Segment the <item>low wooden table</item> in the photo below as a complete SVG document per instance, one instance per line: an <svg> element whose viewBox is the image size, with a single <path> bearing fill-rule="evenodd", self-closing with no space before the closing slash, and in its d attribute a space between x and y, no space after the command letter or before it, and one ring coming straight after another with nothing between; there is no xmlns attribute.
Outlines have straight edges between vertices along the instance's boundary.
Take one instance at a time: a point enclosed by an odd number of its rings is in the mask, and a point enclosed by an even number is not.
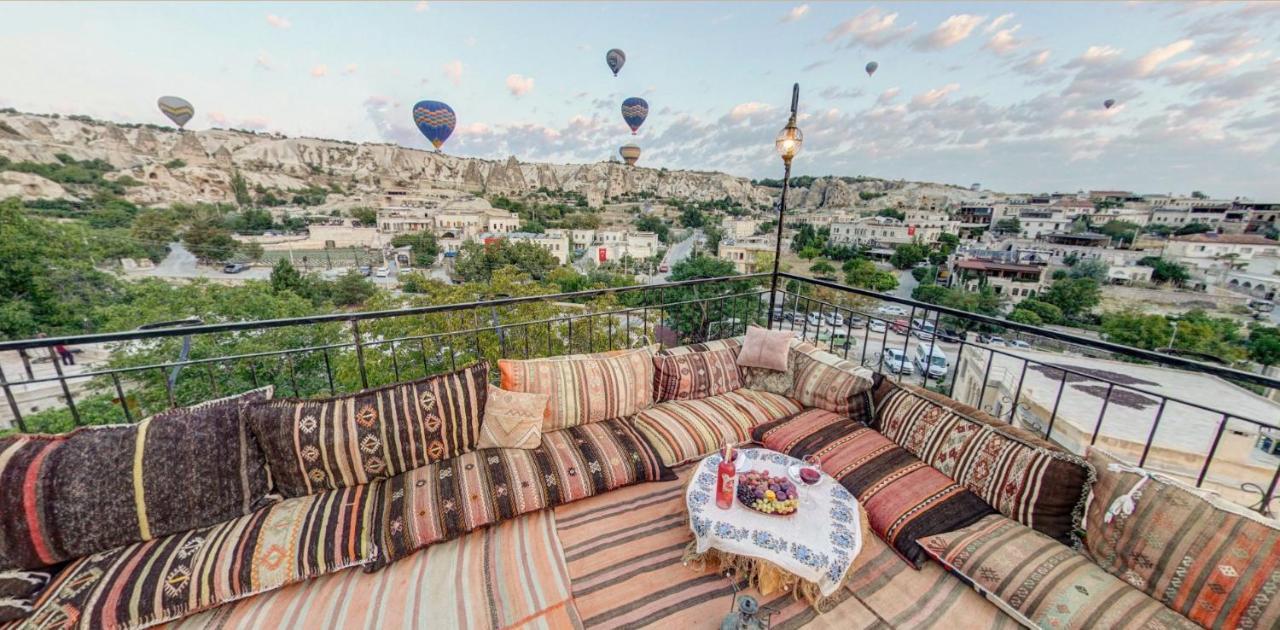
<svg viewBox="0 0 1280 630"><path fill-rule="evenodd" d="M736 498L728 509L720 509L715 502L716 477L721 455L716 453L704 459L692 473L686 492L686 506L694 539L686 549L684 563L704 567L710 566L722 571L732 569L763 594L791 590L821 611L826 608L822 603L843 585L862 546L861 508L854 497L836 481L824 473L818 483L811 486L796 482L802 503L794 514L784 516L763 514L741 504ZM774 476L788 476L788 467L803 464L797 459L764 448L750 448L738 451L736 471L763 470Z"/></svg>

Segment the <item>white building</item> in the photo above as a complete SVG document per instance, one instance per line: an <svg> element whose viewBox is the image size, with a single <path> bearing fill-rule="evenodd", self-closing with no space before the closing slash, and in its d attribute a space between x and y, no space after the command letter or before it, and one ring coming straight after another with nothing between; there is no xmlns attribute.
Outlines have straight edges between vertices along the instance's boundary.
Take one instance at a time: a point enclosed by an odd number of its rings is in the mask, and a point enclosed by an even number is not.
<svg viewBox="0 0 1280 630"><path fill-rule="evenodd" d="M942 233L957 234L960 222L947 219L936 219L930 222L923 222L915 224L901 222L894 218L877 216L863 218L848 222L840 222L831 224L830 243L838 245L855 245L894 246L919 240L925 243L934 243Z"/></svg>
<svg viewBox="0 0 1280 630"><path fill-rule="evenodd" d="M1164 257L1183 264L1200 271L1239 268L1245 266L1256 257L1277 257L1280 253L1280 243L1255 234L1224 234L1204 233L1170 238L1164 250Z"/></svg>
<svg viewBox="0 0 1280 630"><path fill-rule="evenodd" d="M507 232L505 233L487 233L478 235L478 240L486 244L503 239L514 241L524 241L533 243L545 249L553 255L561 265L567 264L572 249L567 236L553 236L548 234L523 232Z"/></svg>
<svg viewBox="0 0 1280 630"><path fill-rule="evenodd" d="M759 253L766 253L771 256L775 253L774 236L754 236L748 238L731 240L726 238L719 245L718 258L732 262L736 272L740 274L746 274L764 271L764 269L758 269L756 263ZM784 250L788 245L784 240Z"/></svg>

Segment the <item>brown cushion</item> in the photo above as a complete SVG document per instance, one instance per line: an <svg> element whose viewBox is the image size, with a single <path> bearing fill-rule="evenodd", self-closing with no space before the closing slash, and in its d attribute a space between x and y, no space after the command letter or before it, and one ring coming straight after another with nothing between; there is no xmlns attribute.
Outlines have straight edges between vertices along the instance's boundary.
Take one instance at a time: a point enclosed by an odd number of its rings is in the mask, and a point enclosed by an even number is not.
<svg viewBox="0 0 1280 630"><path fill-rule="evenodd" d="M674 466L701 458L727 444L739 445L750 440L752 430L756 425L792 415L801 411L802 407L795 401L779 395L747 389L702 399L661 403L634 416L633 421L636 427L651 443L666 465Z"/></svg>
<svg viewBox="0 0 1280 630"><path fill-rule="evenodd" d="M1064 544L1074 545L1094 472L1091 466L1079 457L1017 428L1008 426L975 409L911 385L897 384L876 409L875 428L914 455L970 489L1003 514Z"/></svg>
<svg viewBox="0 0 1280 630"><path fill-rule="evenodd" d="M630 416L653 405L654 345L638 349L530 360L500 360L501 386L505 390L548 394L550 399L543 425L544 432L600 421Z"/></svg>
<svg viewBox="0 0 1280 630"><path fill-rule="evenodd" d="M416 550L525 513L560 505L640 482L675 479L675 475L663 464L645 439L625 420L610 420L581 425L544 434L542 444L535 449L485 449L399 475L387 482L381 519L379 548L386 551L371 569L393 562Z"/></svg>
<svg viewBox="0 0 1280 630"><path fill-rule="evenodd" d="M721 394L741 388L743 384L737 363L737 351L727 349L711 350L670 355L660 352L653 357L655 370L654 383L655 402L699 399Z"/></svg>
<svg viewBox="0 0 1280 630"><path fill-rule="evenodd" d="M382 505L381 482L280 501L256 513L222 523L117 548L76 560L58 573L40 595L27 622L34 628L142 628L181 618L215 606L367 562L376 556L374 525L378 508ZM261 627L278 627L274 623L263 622Z"/></svg>
<svg viewBox="0 0 1280 630"><path fill-rule="evenodd" d="M822 350L809 343L801 342L791 348L791 371L794 375L793 386L789 396L798 400L807 407L815 407L846 416L856 410L867 410L871 408L870 391L873 383L871 370ZM854 419L870 420L869 416Z"/></svg>
<svg viewBox="0 0 1280 630"><path fill-rule="evenodd" d="M1157 630L1196 629L1197 625L1144 594L1105 572L1082 554L997 513L965 528L924 538L919 541L925 550L950 570L958 573L1025 626L1035 628L1087 629L1100 628Z"/></svg>
<svg viewBox="0 0 1280 630"><path fill-rule="evenodd" d="M1275 596L1280 585L1280 524L1168 478L1129 465L1095 447L1087 457L1099 476L1087 512L1085 547L1100 567L1203 626L1215 628L1280 628L1280 597Z"/></svg>
<svg viewBox="0 0 1280 630"><path fill-rule="evenodd" d="M277 488L283 495L292 497L361 484L387 477L475 449L485 409L488 363L481 363L458 371L338 397L305 400L287 399L248 405L244 415L263 449Z"/></svg>
<svg viewBox="0 0 1280 630"><path fill-rule="evenodd" d="M40 568L115 547L221 522L247 514L269 502L269 480L262 453L239 415L244 402L271 398L272 388L268 387L191 407L168 410L134 424L83 428L61 435L15 435L0 440L0 568Z"/></svg>
<svg viewBox="0 0 1280 630"><path fill-rule="evenodd" d="M477 446L478 449L496 448L508 448L529 449L537 447L541 442L541 429L545 411L549 398L547 394L512 392L490 385L487 390L484 417Z"/></svg>
<svg viewBox="0 0 1280 630"><path fill-rule="evenodd" d="M791 331L779 330L771 330L752 325L748 327L741 349L738 355L738 365L744 367L753 367L770 369L776 371L786 371L789 367L789 349L793 335Z"/></svg>
<svg viewBox="0 0 1280 630"><path fill-rule="evenodd" d="M50 579L50 573L38 571L13 570L9 571L0 571L0 623L21 619L31 612L36 597L43 589Z"/></svg>
<svg viewBox="0 0 1280 630"><path fill-rule="evenodd" d="M766 447L798 458L815 454L821 459L821 467L855 496L866 513L871 527L905 559L918 569L927 557L916 542L918 538L963 527L995 512L981 498L923 462L865 425L826 410L810 409L791 418L759 426L753 436Z"/></svg>

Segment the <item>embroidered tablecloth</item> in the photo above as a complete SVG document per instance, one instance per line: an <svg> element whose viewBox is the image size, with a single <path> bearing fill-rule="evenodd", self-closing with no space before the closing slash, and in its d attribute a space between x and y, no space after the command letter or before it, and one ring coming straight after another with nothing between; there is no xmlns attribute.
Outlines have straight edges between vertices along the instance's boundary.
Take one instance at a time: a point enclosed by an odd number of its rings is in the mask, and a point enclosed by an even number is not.
<svg viewBox="0 0 1280 630"><path fill-rule="evenodd" d="M696 562L711 560L747 571L746 577L762 591L794 587L812 604L835 593L844 582L854 559L862 548L861 509L854 496L824 472L819 483L812 486L796 483L802 503L796 513L784 516L763 514L744 506L735 498L730 509L720 509L715 502L715 485L721 456L717 453L704 459L693 474L686 491L686 500L691 528L695 537L686 555L686 560ZM788 476L788 467L801 464L800 460L766 449L755 448L739 450L736 471L763 470L774 476Z"/></svg>

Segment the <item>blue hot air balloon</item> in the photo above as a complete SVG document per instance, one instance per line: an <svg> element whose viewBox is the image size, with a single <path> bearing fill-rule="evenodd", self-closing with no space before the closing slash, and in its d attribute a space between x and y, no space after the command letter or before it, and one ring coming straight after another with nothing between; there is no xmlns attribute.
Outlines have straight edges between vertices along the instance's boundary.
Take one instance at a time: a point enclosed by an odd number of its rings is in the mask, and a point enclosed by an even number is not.
<svg viewBox="0 0 1280 630"><path fill-rule="evenodd" d="M1109 109L1114 106L1116 101L1113 99L1106 99L1103 103L1105 109Z"/></svg>
<svg viewBox="0 0 1280 630"><path fill-rule="evenodd" d="M622 115L634 135L638 129L644 122L649 111L649 105L644 99L637 97L630 97L623 101L621 108Z"/></svg>
<svg viewBox="0 0 1280 630"><path fill-rule="evenodd" d="M614 48L610 50L606 53L606 62L615 77L622 68L626 61L626 55L622 50Z"/></svg>
<svg viewBox="0 0 1280 630"><path fill-rule="evenodd" d="M419 130L432 144L438 150L450 136L456 125L457 120L454 110L448 105L442 102L425 100L415 104L412 112L414 121Z"/></svg>
<svg viewBox="0 0 1280 630"><path fill-rule="evenodd" d="M878 68L878 62L872 61L866 64L865 69L866 73L870 76L874 74Z"/></svg>

